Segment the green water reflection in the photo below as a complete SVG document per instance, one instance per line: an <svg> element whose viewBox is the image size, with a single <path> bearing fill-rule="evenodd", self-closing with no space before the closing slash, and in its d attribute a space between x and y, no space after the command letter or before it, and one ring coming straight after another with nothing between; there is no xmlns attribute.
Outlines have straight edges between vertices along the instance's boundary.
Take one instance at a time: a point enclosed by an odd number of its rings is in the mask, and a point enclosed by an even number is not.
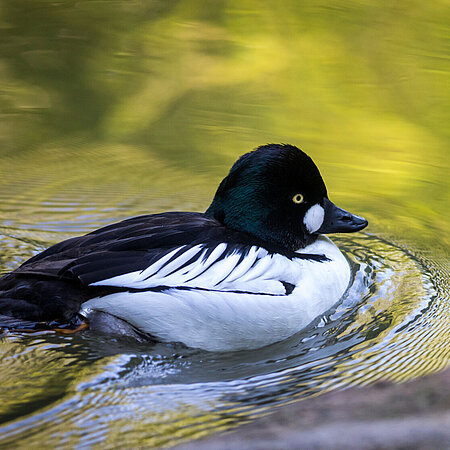
<svg viewBox="0 0 450 450"><path fill-rule="evenodd" d="M25 182L56 174L60 184L47 187L48 197L67 192L71 185L86 185L85 179L68 180L60 173L89 172L99 190L108 189L107 182L115 177L135 191L141 182L151 186L153 181L133 180L114 159L117 152L130 170L143 164L153 165L148 157L181 169L188 177L203 172L220 176L236 156L264 142L294 142L309 152L319 164L334 197L341 197L375 219L395 224L432 241L439 234L448 245L445 217L448 201L448 61L446 42L448 35L448 5L445 1L353 2L328 1L324 2L186 1L71 1L1 0L0 5L0 137L2 170ZM208 184L209 193L198 205L204 208L214 188ZM184 208L184 200L173 206ZM178 186L169 183L175 194Z"/></svg>
<svg viewBox="0 0 450 450"><path fill-rule="evenodd" d="M448 283L449 126L449 10L447 1L278 1L70 0L0 0L0 271L7 271L47 245L127 216L169 210L206 210L218 183L238 155L266 142L288 142L305 149L319 165L332 199L345 208L369 218L368 231L434 261L433 281ZM77 383L104 371L109 358L88 365L73 348L64 358L54 358L47 345L56 345L61 352L61 341L49 344L45 339L31 351L14 340L2 342L8 391L0 392L5 418L18 417L31 409L79 395ZM134 424L138 438L131 436L129 443L163 445L171 440L219 429L242 414L235 397L221 416L213 394L206 407L187 399L182 407L153 418ZM432 297L414 262L402 263L403 273L389 275L397 296L405 296L390 310L391 294L382 295L346 329L346 334L366 325L365 336L379 345L423 297ZM425 346L427 367L405 369L396 359L393 371L398 379L443 367L448 361L448 290L443 289L433 307L437 308L415 332L426 336L435 314L439 328ZM347 383L366 382L381 373L375 351L370 359L355 350L353 361L359 361L360 372L347 378ZM40 441L60 445L58 422L39 415ZM324 373L324 382L336 383L346 363ZM371 250L395 261L395 252L371 242ZM114 442L117 435L106 424L98 425L103 438ZM142 423L152 424L156 441L146 440ZM107 391L105 404L127 402ZM159 405L148 388L149 409ZM53 367L61 380L51 387ZM23 443L35 444L31 430ZM21 399L8 397L14 386ZM406 334L397 340L410 342ZM13 435L8 443L17 444Z"/></svg>

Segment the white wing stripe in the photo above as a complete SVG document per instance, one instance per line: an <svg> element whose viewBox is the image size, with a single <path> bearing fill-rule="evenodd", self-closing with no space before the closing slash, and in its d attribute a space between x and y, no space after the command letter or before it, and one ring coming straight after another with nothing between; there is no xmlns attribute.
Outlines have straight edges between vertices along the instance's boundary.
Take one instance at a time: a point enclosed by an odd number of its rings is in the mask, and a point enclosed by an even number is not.
<svg viewBox="0 0 450 450"><path fill-rule="evenodd" d="M181 266L182 266L196 255L199 256L201 251L201 245L197 245L186 251L172 261L167 264L160 269L157 274L159 278L165 277L169 275L173 272L175 272L179 270Z"/></svg>
<svg viewBox="0 0 450 450"><path fill-rule="evenodd" d="M195 246L184 251L186 246L179 247L170 252L144 270L128 273L97 282L91 285L104 285L143 289L152 288L160 286L177 287L182 286L212 290L231 291L240 291L281 295L285 293L283 281L297 285L301 277L302 265L305 261L297 260L292 261L281 255L269 254L264 248L252 246L244 257L242 252L237 249L225 256L227 249L227 244L220 242L205 259L208 249L201 244Z"/></svg>
<svg viewBox="0 0 450 450"><path fill-rule="evenodd" d="M96 282L90 284L90 286L100 286L104 285L109 286L125 286L132 287L139 282L139 277L142 271L136 271L132 272L107 279Z"/></svg>
<svg viewBox="0 0 450 450"><path fill-rule="evenodd" d="M141 272L140 280L142 280L150 277L158 272L161 267L165 265L166 262L182 248L186 247L184 246L175 249L171 252L170 252L160 259Z"/></svg>
<svg viewBox="0 0 450 450"><path fill-rule="evenodd" d="M266 254L267 255L259 259L254 267L253 267L242 277L242 281L248 281L253 280L257 278L261 278L266 279L265 272L269 270L273 262L272 259L272 255Z"/></svg>
<svg viewBox="0 0 450 450"><path fill-rule="evenodd" d="M241 257L240 253L234 252L233 253L216 264L217 271L214 275L214 283L216 286L221 284L232 272L236 267ZM221 265L218 267L219 263Z"/></svg>
<svg viewBox="0 0 450 450"><path fill-rule="evenodd" d="M257 258L257 247L252 246L247 255L243 259L228 276L226 280L227 284L235 281L242 277L250 268L253 265Z"/></svg>
<svg viewBox="0 0 450 450"><path fill-rule="evenodd" d="M190 281L197 277L207 270L223 255L226 250L227 244L221 243L214 249L206 260L207 261L202 261L198 263L197 267L189 271L188 277L187 281Z"/></svg>

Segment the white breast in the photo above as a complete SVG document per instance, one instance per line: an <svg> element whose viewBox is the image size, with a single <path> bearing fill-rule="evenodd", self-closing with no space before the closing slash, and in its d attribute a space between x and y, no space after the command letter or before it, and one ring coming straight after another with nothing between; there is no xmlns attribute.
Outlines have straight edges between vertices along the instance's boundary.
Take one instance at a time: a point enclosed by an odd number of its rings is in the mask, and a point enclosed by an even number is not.
<svg viewBox="0 0 450 450"><path fill-rule="evenodd" d="M143 271L124 275L100 282L95 284L145 289L160 286L170 286L163 291L121 292L91 299L83 304L82 313L88 316L90 311L103 311L123 319L142 331L168 342L181 342L188 346L214 351L226 351L258 348L284 339L299 331L338 302L347 288L350 278L350 268L345 258L336 246L326 236L320 236L317 241L299 252L325 255L330 261L319 262L297 259L291 260L279 254L271 255L262 248L252 247L244 259L237 252L221 258L227 246L221 244L205 259L206 250L198 246L191 249L169 262L178 249ZM291 294L287 296L284 281L295 286Z"/></svg>

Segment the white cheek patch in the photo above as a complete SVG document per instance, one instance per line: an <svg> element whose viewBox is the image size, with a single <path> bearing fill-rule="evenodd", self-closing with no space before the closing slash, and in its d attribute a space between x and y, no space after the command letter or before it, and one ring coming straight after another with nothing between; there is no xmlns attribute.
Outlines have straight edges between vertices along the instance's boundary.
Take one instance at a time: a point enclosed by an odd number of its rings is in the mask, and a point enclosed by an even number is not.
<svg viewBox="0 0 450 450"><path fill-rule="evenodd" d="M309 208L304 217L303 221L305 226L309 233L313 233L318 230L321 226L323 222L324 218L324 210L318 203Z"/></svg>

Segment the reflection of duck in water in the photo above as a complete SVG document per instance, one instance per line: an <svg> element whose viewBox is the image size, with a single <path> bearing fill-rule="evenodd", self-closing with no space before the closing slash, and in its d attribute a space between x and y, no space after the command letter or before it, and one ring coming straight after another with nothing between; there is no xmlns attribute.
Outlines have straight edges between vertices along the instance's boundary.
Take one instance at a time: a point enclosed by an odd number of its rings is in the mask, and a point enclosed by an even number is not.
<svg viewBox="0 0 450 450"><path fill-rule="evenodd" d="M164 341L177 341L193 347L221 351L257 348L286 338L300 330L338 301L346 290L350 279L350 267L341 252L323 233L359 231L367 225L366 220L338 208L328 199L325 185L314 162L298 148L288 145L265 145L241 157L221 183L206 213L172 212L132 218L62 242L33 257L13 272L0 279L0 326L12 328L76 328L85 319L91 326L111 333L129 331Z"/></svg>

